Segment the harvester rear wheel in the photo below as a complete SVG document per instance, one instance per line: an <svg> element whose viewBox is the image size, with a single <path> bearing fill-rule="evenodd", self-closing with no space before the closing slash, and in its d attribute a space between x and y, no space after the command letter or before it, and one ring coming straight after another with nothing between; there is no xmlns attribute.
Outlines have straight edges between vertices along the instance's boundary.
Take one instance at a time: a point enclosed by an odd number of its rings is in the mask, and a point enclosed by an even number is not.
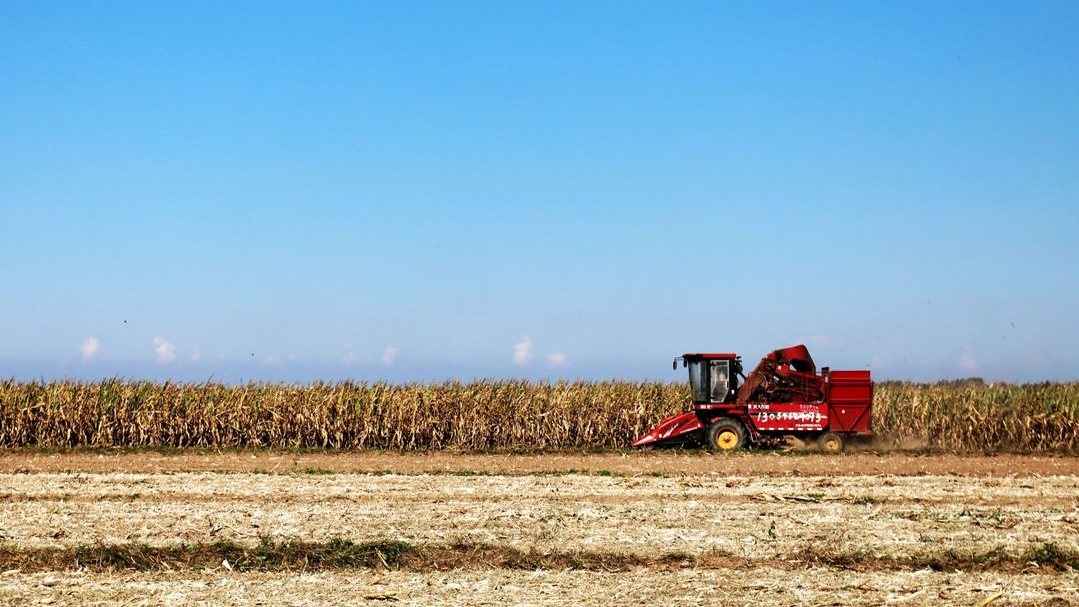
<svg viewBox="0 0 1079 607"><path fill-rule="evenodd" d="M836 453L841 452L844 448L844 442L841 436L832 432L826 432L819 437L818 442L818 446L822 451L830 453Z"/></svg>
<svg viewBox="0 0 1079 607"><path fill-rule="evenodd" d="M746 441L746 431L742 423L732 418L720 418L710 426L707 435L709 448L713 451L731 451L744 448Z"/></svg>

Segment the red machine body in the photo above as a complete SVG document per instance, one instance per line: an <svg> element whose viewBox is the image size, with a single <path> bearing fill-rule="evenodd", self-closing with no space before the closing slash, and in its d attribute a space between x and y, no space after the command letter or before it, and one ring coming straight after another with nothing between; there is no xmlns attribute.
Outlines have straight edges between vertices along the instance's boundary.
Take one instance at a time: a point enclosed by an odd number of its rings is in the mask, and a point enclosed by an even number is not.
<svg viewBox="0 0 1079 607"><path fill-rule="evenodd" d="M793 436L807 442L818 442L825 450L840 450L847 439L872 436L871 419L873 384L869 370L833 371L826 367L818 372L806 346L798 345L773 351L764 357L753 371L743 377L740 357L732 353L688 353L675 360L675 368L680 360L689 370L693 402L691 410L668 418L632 444L636 447L665 444L707 443L714 449L733 449L774 438Z"/></svg>

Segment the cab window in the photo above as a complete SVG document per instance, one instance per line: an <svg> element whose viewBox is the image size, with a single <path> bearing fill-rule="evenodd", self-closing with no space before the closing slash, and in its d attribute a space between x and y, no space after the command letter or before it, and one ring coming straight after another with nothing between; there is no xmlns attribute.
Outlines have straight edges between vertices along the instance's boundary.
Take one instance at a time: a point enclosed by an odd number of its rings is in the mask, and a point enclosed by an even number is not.
<svg viewBox="0 0 1079 607"><path fill-rule="evenodd" d="M709 365L710 371L710 379L709 394L711 402L723 402L726 398L729 392L729 361L725 360L711 360Z"/></svg>

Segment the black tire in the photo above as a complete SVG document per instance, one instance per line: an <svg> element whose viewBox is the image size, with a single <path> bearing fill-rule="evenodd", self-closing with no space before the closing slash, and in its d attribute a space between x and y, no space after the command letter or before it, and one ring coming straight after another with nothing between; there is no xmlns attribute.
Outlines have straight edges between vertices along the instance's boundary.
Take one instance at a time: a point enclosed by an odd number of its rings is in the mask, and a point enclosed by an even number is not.
<svg viewBox="0 0 1079 607"><path fill-rule="evenodd" d="M831 453L843 452L845 446L843 438L838 434L831 432L824 432L818 439L817 444L819 449L824 452Z"/></svg>
<svg viewBox="0 0 1079 607"><path fill-rule="evenodd" d="M708 447L712 451L732 451L745 448L747 440L747 433L743 424L738 420L731 418L719 418L709 428L707 434Z"/></svg>

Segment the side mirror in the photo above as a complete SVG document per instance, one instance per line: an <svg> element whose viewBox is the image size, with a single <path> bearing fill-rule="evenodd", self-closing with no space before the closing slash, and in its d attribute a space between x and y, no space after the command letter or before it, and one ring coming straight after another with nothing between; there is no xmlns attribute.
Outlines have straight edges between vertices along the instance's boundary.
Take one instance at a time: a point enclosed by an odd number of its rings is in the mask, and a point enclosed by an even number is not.
<svg viewBox="0 0 1079 607"><path fill-rule="evenodd" d="M672 370L677 370L678 366L678 362L677 359L676 359L672 361Z"/></svg>

